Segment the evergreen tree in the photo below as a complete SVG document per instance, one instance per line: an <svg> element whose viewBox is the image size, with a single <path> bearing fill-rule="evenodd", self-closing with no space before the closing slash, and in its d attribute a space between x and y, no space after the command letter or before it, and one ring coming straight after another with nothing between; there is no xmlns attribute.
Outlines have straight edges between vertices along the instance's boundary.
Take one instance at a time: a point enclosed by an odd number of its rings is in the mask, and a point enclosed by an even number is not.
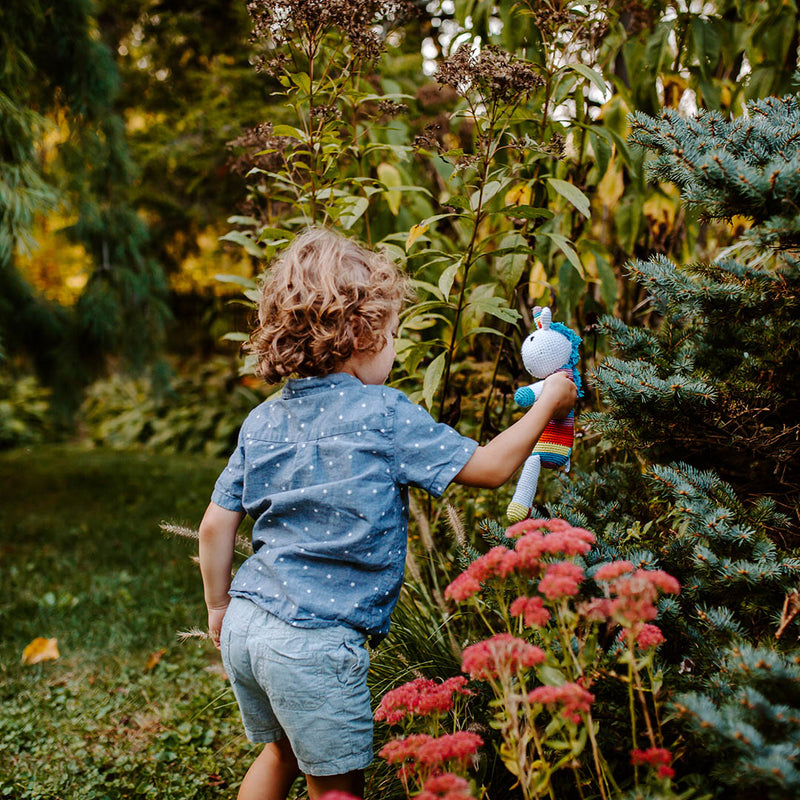
<svg viewBox="0 0 800 800"><path fill-rule="evenodd" d="M670 643L661 649L667 689L678 693L674 707L684 734L701 747L688 749L684 762L688 771L708 775L708 759L720 762L705 789L724 797L796 796L800 670L795 597L800 569L800 490L797 359L800 355L800 266L792 251L800 244L797 195L800 188L800 106L795 96L750 103L744 116L728 120L711 112L686 120L669 111L657 119L637 113L632 119L632 140L657 154L649 164L651 177L678 184L685 202L710 219L747 215L752 223L740 250L748 259L721 258L710 264L678 265L660 256L629 264L630 273L646 287L659 320L654 329L637 328L606 317L602 323L617 353L598 366L593 376L606 410L587 414L589 425L615 447L598 468L567 483L552 513L595 529L600 539L597 558L626 558L640 565L658 565L680 579L682 595L662 602L661 623Z"/></svg>
<svg viewBox="0 0 800 800"><path fill-rule="evenodd" d="M5 4L0 11L0 216L0 330L8 355L26 354L42 378L57 390L53 398L67 409L75 401L79 388L95 374L108 354L117 354L137 366L145 364L162 338L167 309L164 301L165 287L159 265L147 253L147 229L125 199L125 188L135 176L125 144L124 123L112 108L118 85L115 63L109 49L98 38L89 0L70 0L46 6L36 1L22 4ZM57 200L64 203L76 220L67 233L86 248L95 267L76 308L61 308L40 298L15 269L15 254L21 246L31 246L30 231L35 216L52 208ZM62 179L47 173L38 152L50 112L67 125L70 134L58 150Z"/></svg>

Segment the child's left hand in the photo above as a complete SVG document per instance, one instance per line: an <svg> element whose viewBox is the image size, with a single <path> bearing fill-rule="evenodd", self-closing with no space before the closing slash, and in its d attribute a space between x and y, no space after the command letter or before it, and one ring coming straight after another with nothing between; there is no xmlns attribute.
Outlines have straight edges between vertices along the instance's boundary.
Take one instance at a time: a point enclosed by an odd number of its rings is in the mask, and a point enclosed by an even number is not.
<svg viewBox="0 0 800 800"><path fill-rule="evenodd" d="M227 608L227 604L222 608L208 609L208 632L216 648L220 650L220 637L222 622Z"/></svg>

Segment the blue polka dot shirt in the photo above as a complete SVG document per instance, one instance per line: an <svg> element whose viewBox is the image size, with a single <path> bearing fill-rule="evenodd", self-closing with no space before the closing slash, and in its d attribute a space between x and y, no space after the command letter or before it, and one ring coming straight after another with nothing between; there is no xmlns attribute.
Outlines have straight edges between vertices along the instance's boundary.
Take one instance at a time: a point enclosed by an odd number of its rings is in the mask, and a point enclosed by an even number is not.
<svg viewBox="0 0 800 800"><path fill-rule="evenodd" d="M435 421L425 409L410 402L402 392L388 387L365 385L349 374L340 373L320 378L289 380L277 399L267 401L253 410L242 425L237 447L215 485L211 500L226 509L246 512L254 519L252 556L238 569L229 594L245 597L282 619L303 628L345 624L378 638L386 634L403 582L408 524L408 486L418 486L438 498L474 453L478 443Z"/></svg>

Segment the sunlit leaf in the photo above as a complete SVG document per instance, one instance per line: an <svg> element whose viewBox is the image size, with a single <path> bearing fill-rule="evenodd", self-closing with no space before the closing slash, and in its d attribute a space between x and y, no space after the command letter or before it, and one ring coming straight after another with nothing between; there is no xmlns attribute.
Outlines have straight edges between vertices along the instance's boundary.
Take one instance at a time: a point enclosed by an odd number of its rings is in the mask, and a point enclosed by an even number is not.
<svg viewBox="0 0 800 800"><path fill-rule="evenodd" d="M383 162L377 166L378 179L387 187L388 191L385 192L385 198L391 212L395 217L399 213L401 201L401 193L396 188L402 185L402 178L397 168L387 162Z"/></svg>
<svg viewBox="0 0 800 800"><path fill-rule="evenodd" d="M526 184L518 184L507 191L504 198L505 207L514 206L529 206L531 201L532 191L530 185Z"/></svg>
<svg viewBox="0 0 800 800"><path fill-rule="evenodd" d="M420 224L415 224L410 230L406 242L406 252L410 249L420 236L422 236L428 229L428 225Z"/></svg>
<svg viewBox="0 0 800 800"><path fill-rule="evenodd" d="M443 299L446 300L449 296L455 278L461 265L461 259L455 263L451 265L443 271L439 278L438 287L442 294Z"/></svg>
<svg viewBox="0 0 800 800"><path fill-rule="evenodd" d="M423 398L428 409L432 408L434 397L440 385L446 363L447 353L446 351L436 357L430 364L425 372L423 383Z"/></svg>
<svg viewBox="0 0 800 800"><path fill-rule="evenodd" d="M345 210L339 215L339 221L344 229L349 229L365 213L369 206L369 200L364 197L357 197L352 199L347 205Z"/></svg>
<svg viewBox="0 0 800 800"><path fill-rule="evenodd" d="M60 656L57 645L57 638L51 638L37 637L30 642L24 649L22 655L22 663L25 665L33 665L44 661L57 660Z"/></svg>

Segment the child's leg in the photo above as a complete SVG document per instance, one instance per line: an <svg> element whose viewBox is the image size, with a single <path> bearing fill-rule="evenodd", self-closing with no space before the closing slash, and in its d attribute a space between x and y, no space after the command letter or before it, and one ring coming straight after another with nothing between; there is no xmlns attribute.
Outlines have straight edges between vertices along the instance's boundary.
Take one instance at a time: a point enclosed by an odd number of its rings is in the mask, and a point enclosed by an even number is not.
<svg viewBox="0 0 800 800"><path fill-rule="evenodd" d="M285 800L293 783L300 773L295 756L287 737L274 742L267 744L251 766L242 782L238 795L238 800Z"/></svg>
<svg viewBox="0 0 800 800"><path fill-rule="evenodd" d="M308 790L310 800L317 800L327 792L332 791L346 792L358 798L363 798L364 782L364 770L357 770L341 775L320 777L306 776Z"/></svg>

